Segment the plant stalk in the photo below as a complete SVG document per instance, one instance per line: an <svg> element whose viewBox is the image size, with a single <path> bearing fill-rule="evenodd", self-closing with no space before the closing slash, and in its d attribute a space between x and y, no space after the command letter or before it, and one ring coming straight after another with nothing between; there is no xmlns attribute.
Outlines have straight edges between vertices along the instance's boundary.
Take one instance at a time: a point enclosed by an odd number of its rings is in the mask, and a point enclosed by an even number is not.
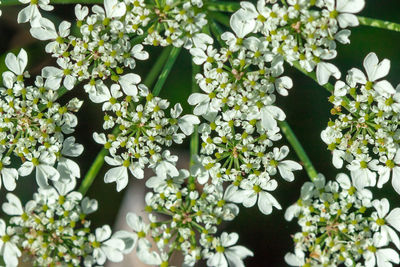
<svg viewBox="0 0 400 267"><path fill-rule="evenodd" d="M160 75L159 76L157 81L153 89L153 94L154 96L158 96L173 66L181 50L181 48L173 47L170 52L169 57Z"/></svg>
<svg viewBox="0 0 400 267"><path fill-rule="evenodd" d="M400 32L400 24L398 23L391 22L377 19L364 17L362 16L357 16L358 19L361 25L373 27L388 30L393 31Z"/></svg>
<svg viewBox="0 0 400 267"><path fill-rule="evenodd" d="M222 2L216 1L218 2L210 2L207 4L207 8L209 11L226 12L233 12L237 11L240 7L240 3L238 2Z"/></svg>
<svg viewBox="0 0 400 267"><path fill-rule="evenodd" d="M313 165L310 159L296 136L287 121L278 121L278 123L280 127L286 138L289 142L293 148L295 152L299 158L307 173L310 179L313 180L317 177L318 174Z"/></svg>

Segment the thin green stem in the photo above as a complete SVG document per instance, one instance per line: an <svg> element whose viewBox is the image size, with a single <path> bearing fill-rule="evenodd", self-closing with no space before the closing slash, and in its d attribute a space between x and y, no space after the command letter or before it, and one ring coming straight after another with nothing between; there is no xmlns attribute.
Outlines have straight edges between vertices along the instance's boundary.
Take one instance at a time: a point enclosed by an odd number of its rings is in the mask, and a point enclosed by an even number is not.
<svg viewBox="0 0 400 267"><path fill-rule="evenodd" d="M209 17L213 18L215 20L225 26L230 27L230 20L229 16L227 16L221 13L217 12L208 12Z"/></svg>
<svg viewBox="0 0 400 267"><path fill-rule="evenodd" d="M51 4L92 4L103 4L104 0L51 0ZM26 5L24 4L23 4L17 0L3 0L0 6L4 6L21 5Z"/></svg>
<svg viewBox="0 0 400 267"><path fill-rule="evenodd" d="M293 62L293 66L301 72L312 79L316 82L318 83L318 81L315 73L313 72L308 72L300 66L299 62ZM333 93L334 89L334 86L332 84L328 83L322 86L328 91L332 93Z"/></svg>
<svg viewBox="0 0 400 267"><path fill-rule="evenodd" d="M209 11L228 12L233 12L237 11L240 7L240 3L238 2L222 2L216 1L218 2L210 2L207 4L207 8Z"/></svg>
<svg viewBox="0 0 400 267"><path fill-rule="evenodd" d="M161 70L163 66L167 60L169 55L170 55L172 47L166 47L168 48L164 48L162 52L157 59L151 70L147 75L143 83L148 87L151 87L153 82L154 82Z"/></svg>
<svg viewBox="0 0 400 267"><path fill-rule="evenodd" d="M301 162L302 162L305 169L307 173L311 180L314 180L317 176L318 174L309 158L301 144L294 133L289 125L286 121L280 121L279 125L287 139L295 151Z"/></svg>
<svg viewBox="0 0 400 267"><path fill-rule="evenodd" d="M300 66L299 62L293 62L293 67L294 67L305 75L312 79L316 82L318 83L318 81L315 72L308 72ZM333 85L329 83L324 84L326 85L322 85L327 91L333 94L334 92L334 85ZM349 106L350 100L345 96L342 97L344 103L343 107L347 109L349 108Z"/></svg>
<svg viewBox="0 0 400 267"><path fill-rule="evenodd" d="M199 148L199 139L198 128L196 124L194 127L194 132L191 136L190 145L190 165L194 165L194 158L197 154L198 156ZM196 64L192 61L192 93L195 93L199 91L199 88L196 80L195 77L198 72L199 74L201 70L200 66Z"/></svg>
<svg viewBox="0 0 400 267"><path fill-rule="evenodd" d="M214 36L221 45L225 44L224 43L224 42L221 37L222 31L219 26L214 20L210 20L210 23L209 23L211 31Z"/></svg>
<svg viewBox="0 0 400 267"><path fill-rule="evenodd" d="M153 89L153 95L156 96L159 94L176 60L181 50L181 48L174 47L172 49L168 59L160 75L159 76L157 81Z"/></svg>
<svg viewBox="0 0 400 267"><path fill-rule="evenodd" d="M358 19L361 25L373 27L377 28L384 29L392 31L400 32L400 24L398 23L391 22L377 19L358 16Z"/></svg>
<svg viewBox="0 0 400 267"><path fill-rule="evenodd" d="M78 191L84 196L92 184L95 178L103 165L105 156L108 155L108 150L104 147L98 154L90 168L86 174L82 182ZM118 134L119 130L118 126L113 130L112 134Z"/></svg>
<svg viewBox="0 0 400 267"><path fill-rule="evenodd" d="M194 124L194 131L191 136L190 143L190 166L192 166L195 162L194 158L199 152L199 139L198 126ZM196 74L200 73L201 71L201 67L193 62L193 59L192 61L192 76L191 85L192 93L200 92L199 91L199 87L195 78ZM190 190L194 190L196 187L196 181L195 177L191 176L189 176L188 181Z"/></svg>

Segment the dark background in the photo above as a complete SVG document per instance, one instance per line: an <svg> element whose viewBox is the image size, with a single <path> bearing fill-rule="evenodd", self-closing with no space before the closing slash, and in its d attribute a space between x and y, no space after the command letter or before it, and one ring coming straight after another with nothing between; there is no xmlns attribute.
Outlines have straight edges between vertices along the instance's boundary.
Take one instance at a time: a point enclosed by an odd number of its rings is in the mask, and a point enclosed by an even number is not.
<svg viewBox="0 0 400 267"><path fill-rule="evenodd" d="M261 214L256 206L250 209L242 208L236 220L223 226L224 230L237 232L241 236L238 243L251 249L256 255L246 260L246 266L285 266L283 258L286 252L291 251L293 247L290 235L298 230L295 222L288 223L283 218L284 210L298 198L301 185L309 179L304 171L296 172L296 181L289 183L279 178L279 188L273 193L284 209L279 211L275 210L272 215L266 216ZM329 118L331 106L327 100L329 93L310 79L299 72L286 65L286 74L294 80L294 86L287 97L278 97L278 105L287 113L287 119L310 157L317 171L323 173L329 179L333 179L338 172L331 164L331 157L320 137L320 132L324 129ZM362 26L352 29L351 45L338 45L338 56L333 62L341 69L343 77L349 68L356 67L362 69L362 61L369 52L376 52L380 59L387 58L391 60L392 66L388 79L395 87L400 81L400 33ZM0 73L5 69L4 59L7 52L11 51L15 52L22 47L28 51L30 72L34 75L40 73L41 68L54 62L44 51L44 45L30 37L27 24L17 25L16 18L21 7L3 7L3 14L0 18ZM87 100L78 114L79 122L75 135L78 142L85 146L85 151L78 159L82 175L87 171L101 147L92 141L92 132L101 130L103 119L101 107L90 102L81 87L66 94L61 101L77 96L81 99ZM117 193L114 184L105 184L102 178L108 167L104 167L87 194L98 199L100 208L98 212L91 215L92 223L96 226L107 224L113 225L124 191ZM191 61L187 51L182 51L162 91L161 96L169 99L173 105L177 102L182 103L186 112L190 112L186 100L190 93ZM366 7L359 15L400 23L400 0L366 0ZM36 185L32 177L20 177L16 193L24 202L30 199ZM160 48L146 48L150 53L150 59L145 62L139 62L135 71L144 78L160 52ZM399 197L389 183L381 190L375 190L378 198L387 197L391 202L393 207L400 206ZM52 15L57 19L74 20L73 5L57 5ZM177 149L189 149L187 142ZM298 160L293 150L290 155L291 159ZM4 198L6 191L2 188L0 194L0 198Z"/></svg>

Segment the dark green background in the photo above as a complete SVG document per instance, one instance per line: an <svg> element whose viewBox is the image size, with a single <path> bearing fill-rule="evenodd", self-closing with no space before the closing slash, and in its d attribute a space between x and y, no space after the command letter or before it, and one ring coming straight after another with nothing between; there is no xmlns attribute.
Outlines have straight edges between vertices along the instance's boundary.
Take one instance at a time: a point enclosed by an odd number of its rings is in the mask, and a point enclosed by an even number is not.
<svg viewBox="0 0 400 267"><path fill-rule="evenodd" d="M282 211L274 211L273 215L266 216L261 214L256 207L249 209L242 208L238 217L235 221L223 226L226 231L234 231L240 234L239 244L246 246L256 253L254 257L246 260L246 266L285 266L283 258L286 252L291 251L293 246L290 235L297 231L296 222L287 223L283 218L284 209L298 199L300 186L309 179L305 172L296 172L296 180L290 184L279 178L279 186L274 194L283 207ZM330 179L334 178L338 172L331 164L331 157L320 137L320 133L325 127L330 116L329 111L331 107L327 100L329 93L306 76L287 66L285 73L293 79L294 85L288 97L278 97L278 105L286 112L288 121L310 157L316 169ZM388 79L395 87L400 81L400 33L362 26L352 29L351 45L338 45L338 56L333 62L341 69L343 76L352 67L362 68L362 60L370 52L376 52L380 59L387 58L391 60L392 66ZM38 74L42 67L53 63L54 60L44 53L44 46L30 37L27 25L16 25L16 18L19 8L15 7L2 8L3 15L0 19L0 65L0 72L4 71L4 56L7 51L23 47L29 52L29 68L33 75ZM91 133L96 130L100 132L103 119L100 105L96 105L86 100L79 114L79 124L76 130L77 141L86 146L82 156L78 158L82 175L86 172L95 156L101 147L93 142ZM108 168L104 168L87 195L98 199L101 209L91 216L94 225L113 224L118 211L119 204L123 197L124 191L118 194L115 189L115 184L104 184L102 176ZM181 102L188 113L189 110L186 100L190 93L191 61L186 50L180 56L160 96L170 99L172 103ZM400 0L366 0L366 7L359 15L387 20L400 23ZM36 185L32 177L21 177L16 192L25 201L30 199ZM136 71L144 78L161 49L150 49L150 61L139 62ZM375 196L390 198L393 207L400 206L399 197L388 184L381 190L376 190ZM57 6L52 14L60 19L73 20L73 6ZM62 101L77 96L82 99L88 100L82 88L76 88L65 96ZM188 149L188 143L184 143L179 149ZM296 155L291 151L290 158L296 160ZM1 193L3 199L6 192L3 187Z"/></svg>

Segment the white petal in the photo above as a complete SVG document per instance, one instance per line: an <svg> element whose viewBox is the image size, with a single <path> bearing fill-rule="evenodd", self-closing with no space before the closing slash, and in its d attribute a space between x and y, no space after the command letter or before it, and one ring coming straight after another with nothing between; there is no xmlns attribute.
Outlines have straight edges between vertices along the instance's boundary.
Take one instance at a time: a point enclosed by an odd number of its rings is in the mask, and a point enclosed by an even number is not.
<svg viewBox="0 0 400 267"><path fill-rule="evenodd" d="M24 211L23 210L21 202L18 197L13 194L9 193L6 196L8 202L3 203L2 208L5 213L9 215L22 215Z"/></svg>
<svg viewBox="0 0 400 267"><path fill-rule="evenodd" d="M387 222L398 231L400 232L400 208L396 208L392 210L385 219L386 219Z"/></svg>
<svg viewBox="0 0 400 267"><path fill-rule="evenodd" d="M197 116L188 114L189 115L185 115L178 120L178 124L183 133L188 136L192 134L193 133L194 125L198 125L200 122L199 118Z"/></svg>
<svg viewBox="0 0 400 267"><path fill-rule="evenodd" d="M338 80L341 76L340 70L334 65L330 63L325 62L321 62L317 64L316 74L318 83L321 85L325 85L328 81L330 77L330 76L334 76Z"/></svg>
<svg viewBox="0 0 400 267"><path fill-rule="evenodd" d="M18 178L18 172L16 169L12 168L3 168L1 171L1 173L3 181L5 188L9 191L13 191L16 187L16 182L15 182Z"/></svg>

